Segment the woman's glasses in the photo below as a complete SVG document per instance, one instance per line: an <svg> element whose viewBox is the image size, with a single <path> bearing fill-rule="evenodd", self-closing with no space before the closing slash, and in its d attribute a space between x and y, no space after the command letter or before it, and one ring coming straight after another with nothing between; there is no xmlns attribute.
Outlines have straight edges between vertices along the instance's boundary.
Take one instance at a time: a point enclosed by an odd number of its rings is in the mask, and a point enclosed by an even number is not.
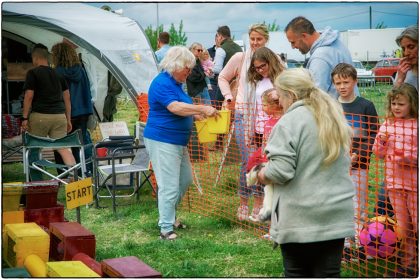
<svg viewBox="0 0 420 280"><path fill-rule="evenodd" d="M203 52L203 49L194 49L198 52Z"/></svg>
<svg viewBox="0 0 420 280"><path fill-rule="evenodd" d="M267 65L267 63L264 63L258 66L253 66L253 67L256 71L260 71L264 69Z"/></svg>

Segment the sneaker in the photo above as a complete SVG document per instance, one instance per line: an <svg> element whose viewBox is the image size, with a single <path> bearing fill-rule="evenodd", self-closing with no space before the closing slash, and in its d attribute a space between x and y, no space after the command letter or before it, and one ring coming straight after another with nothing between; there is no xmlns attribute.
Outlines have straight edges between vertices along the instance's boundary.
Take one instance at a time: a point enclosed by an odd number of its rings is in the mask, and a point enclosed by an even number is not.
<svg viewBox="0 0 420 280"><path fill-rule="evenodd" d="M265 233L262 237L263 239L268 240L272 240L272 238L270 234L268 232L266 235Z"/></svg>
<svg viewBox="0 0 420 280"><path fill-rule="evenodd" d="M249 213L248 206L244 205L240 205L242 206L239 206L237 214L239 220L241 221L248 220L249 216L248 218Z"/></svg>
<svg viewBox="0 0 420 280"><path fill-rule="evenodd" d="M259 213L261 208L253 208L252 213L253 214L249 216L249 219L254 222L258 222L260 221L259 217Z"/></svg>

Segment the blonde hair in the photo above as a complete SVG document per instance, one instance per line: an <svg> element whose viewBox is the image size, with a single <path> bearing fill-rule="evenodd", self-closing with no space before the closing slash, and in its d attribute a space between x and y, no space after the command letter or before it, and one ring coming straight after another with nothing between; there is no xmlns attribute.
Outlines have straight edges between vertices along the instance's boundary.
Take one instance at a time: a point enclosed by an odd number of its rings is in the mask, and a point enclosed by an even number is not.
<svg viewBox="0 0 420 280"><path fill-rule="evenodd" d="M348 153L350 149L352 131L345 118L343 110L340 104L326 93L315 86L314 82L311 77L310 73L307 69L299 68L292 69L287 69L281 73L275 82L276 88L286 92L293 101L303 100L304 104L314 115L319 131L318 137L322 150L325 154L324 163L326 165L333 163L340 155L343 149Z"/></svg>
<svg viewBox="0 0 420 280"><path fill-rule="evenodd" d="M207 49L205 48L203 48L203 51L201 53L199 59L200 57L200 61L204 61L208 59L209 57L210 59L210 55Z"/></svg>
<svg viewBox="0 0 420 280"><path fill-rule="evenodd" d="M418 101L419 103L418 96L418 92L415 87L407 83L404 83L398 86L394 86L387 96L387 108L386 117L388 118L392 118L396 117L392 114L391 105L392 101L399 98L399 96L405 96L408 100L410 107L410 117L418 119L418 108L419 110Z"/></svg>
<svg viewBox="0 0 420 280"><path fill-rule="evenodd" d="M250 26L248 31L248 35L250 35L251 32L256 32L263 36L266 40L268 43L269 37L269 32L268 27L264 24L263 24L257 23L259 24L254 24Z"/></svg>
<svg viewBox="0 0 420 280"><path fill-rule="evenodd" d="M187 67L192 69L196 63L196 58L189 49L183 46L174 46L170 48L160 64L160 69L167 71L171 76L176 70L181 70Z"/></svg>
<svg viewBox="0 0 420 280"><path fill-rule="evenodd" d="M198 47L203 48L202 46L203 45L197 42L194 42L194 44L193 42L189 48L190 51L192 51Z"/></svg>
<svg viewBox="0 0 420 280"><path fill-rule="evenodd" d="M262 93L261 97L262 103L270 105L276 105L276 104L280 106L277 99L272 98L272 97L269 93L277 90L275 89L277 88L269 88Z"/></svg>
<svg viewBox="0 0 420 280"><path fill-rule="evenodd" d="M279 103L279 102L278 98L273 98L271 94L270 93L275 91L277 96L276 88L269 88L263 92L261 96L262 104L265 105L265 104L270 107L269 108L275 112L280 113L282 116L284 113L284 111L282 107Z"/></svg>

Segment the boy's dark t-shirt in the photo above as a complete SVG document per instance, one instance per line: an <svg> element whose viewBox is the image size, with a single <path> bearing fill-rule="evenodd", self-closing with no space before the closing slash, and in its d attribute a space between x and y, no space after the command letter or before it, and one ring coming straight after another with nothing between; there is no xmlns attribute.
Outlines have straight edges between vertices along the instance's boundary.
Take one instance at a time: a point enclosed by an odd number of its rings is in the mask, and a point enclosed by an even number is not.
<svg viewBox="0 0 420 280"><path fill-rule="evenodd" d="M355 153L359 155L359 159L357 163L353 164L352 169L362 168L367 170L373 145L378 129L378 116L374 104L370 101L362 97L357 97L352 103L341 103L342 106L349 124L353 128L352 149L352 153Z"/></svg>
<svg viewBox="0 0 420 280"><path fill-rule="evenodd" d="M58 114L65 113L65 106L62 92L68 89L67 83L63 77L56 73L56 71L50 67L46 66L39 66L28 71L26 77L24 87L24 91L29 90L34 90L34 96L32 102L32 112L48 114Z"/></svg>

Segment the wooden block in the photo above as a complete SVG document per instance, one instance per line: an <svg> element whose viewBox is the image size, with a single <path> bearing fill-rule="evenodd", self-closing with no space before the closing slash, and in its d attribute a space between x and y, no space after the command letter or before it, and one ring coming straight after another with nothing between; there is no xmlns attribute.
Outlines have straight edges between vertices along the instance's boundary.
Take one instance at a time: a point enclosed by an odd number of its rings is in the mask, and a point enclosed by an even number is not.
<svg viewBox="0 0 420 280"><path fill-rule="evenodd" d="M30 278L31 276L25 268L3 268L2 271L2 278Z"/></svg>
<svg viewBox="0 0 420 280"><path fill-rule="evenodd" d="M101 262L102 270L104 276L120 278L120 277L125 278L158 278L162 277L162 275L134 256L124 257L104 260Z"/></svg>
<svg viewBox="0 0 420 280"><path fill-rule="evenodd" d="M50 223L55 222L64 222L64 205L60 204L58 204L54 207L45 208L31 209L25 209L25 216L24 218L25 222L34 222L45 229L46 230L48 230L49 226Z"/></svg>
<svg viewBox="0 0 420 280"><path fill-rule="evenodd" d="M35 209L55 207L57 206L57 197L59 186L59 180L49 180L47 181L37 181L29 182L25 183L26 203L26 209Z"/></svg>
<svg viewBox="0 0 420 280"><path fill-rule="evenodd" d="M45 262L48 262L49 248L49 235L39 226L35 223L21 223L17 224L6 224L3 243L3 260L11 267L23 267L25 258L30 255L35 254Z"/></svg>
<svg viewBox="0 0 420 280"><path fill-rule="evenodd" d="M73 278L92 277L99 278L100 276L80 261L62 261L58 262L47 262L47 277L69 277Z"/></svg>
<svg viewBox="0 0 420 280"><path fill-rule="evenodd" d="M95 260L96 242L95 235L77 222L62 222L60 223L51 223L49 228L50 236L50 258L57 261L66 260L72 260L73 256L79 253L84 253Z"/></svg>
<svg viewBox="0 0 420 280"><path fill-rule="evenodd" d="M3 211L18 211L20 207L21 196L22 196L23 191L24 183L20 182L14 182L10 183L3 183L2 188L2 207Z"/></svg>
<svg viewBox="0 0 420 280"><path fill-rule="evenodd" d="M2 213L2 219L3 229L5 225L8 224L24 223L24 211L6 211Z"/></svg>

